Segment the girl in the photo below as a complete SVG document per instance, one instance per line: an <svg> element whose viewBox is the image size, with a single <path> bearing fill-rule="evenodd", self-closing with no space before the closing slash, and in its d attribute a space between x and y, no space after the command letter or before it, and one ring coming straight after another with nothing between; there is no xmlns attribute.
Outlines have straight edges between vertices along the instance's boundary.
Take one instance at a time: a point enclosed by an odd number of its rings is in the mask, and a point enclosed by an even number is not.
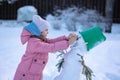
<svg viewBox="0 0 120 80"><path fill-rule="evenodd" d="M64 49L68 48L69 45L76 41L77 37L74 33L69 34L69 36L68 37L64 36L59 37L54 39L47 39L46 37L48 33L48 31L49 23L43 19L39 16L38 15L34 15L33 18L32 22L29 25L25 26L22 32L21 36L21 40L22 44L25 44L27 41L27 45L25 53L22 57L20 64L19 64L14 77L14 80L42 80L43 76L43 70L48 60L48 52L52 52L60 50L64 50Z"/></svg>

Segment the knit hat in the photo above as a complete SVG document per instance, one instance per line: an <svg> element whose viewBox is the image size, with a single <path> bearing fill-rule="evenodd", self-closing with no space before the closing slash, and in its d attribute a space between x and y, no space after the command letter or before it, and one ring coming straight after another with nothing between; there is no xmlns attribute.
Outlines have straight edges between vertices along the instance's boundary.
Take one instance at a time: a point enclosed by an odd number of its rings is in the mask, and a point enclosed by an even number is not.
<svg viewBox="0 0 120 80"><path fill-rule="evenodd" d="M41 32L45 30L46 28L47 30L49 26L50 26L48 22L43 19L38 15L34 15L32 21L34 22Z"/></svg>
<svg viewBox="0 0 120 80"><path fill-rule="evenodd" d="M38 15L34 15L33 18L32 22L28 25L23 28L25 29L31 33L33 35L40 37L41 33L42 32L47 29L48 29L49 25L50 26L48 22L43 19Z"/></svg>

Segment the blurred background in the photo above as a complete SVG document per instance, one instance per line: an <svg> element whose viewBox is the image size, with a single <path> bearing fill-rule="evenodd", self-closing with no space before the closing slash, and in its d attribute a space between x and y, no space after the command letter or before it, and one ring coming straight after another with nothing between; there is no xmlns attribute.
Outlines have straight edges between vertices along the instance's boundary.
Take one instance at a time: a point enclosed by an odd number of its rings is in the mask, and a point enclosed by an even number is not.
<svg viewBox="0 0 120 80"><path fill-rule="evenodd" d="M120 0L0 0L0 19L5 20L10 20L26 21L30 21L33 14L38 14L44 18L49 14L53 15L54 16L59 16L59 18L61 14L64 14L59 10L68 10L68 8L74 7L74 9L71 9L71 12L76 12L76 14L74 13L76 16L81 14L88 10L94 10L97 12L93 12L90 14L86 13L86 15L90 15L91 16L87 22L96 22L107 23L105 31L107 32L111 32L112 21L114 23L120 23L120 8L119 3L120 5ZM104 20L102 19L101 21L100 17L96 20L98 14L105 18ZM27 17L28 15L27 13L29 13L29 18ZM21 20L21 18L25 18L27 19L23 19ZM82 20L82 22L85 22L85 20ZM97 15L92 15L93 13ZM22 13L23 17L19 15L21 15ZM68 13L70 11L69 9ZM68 15L70 14L65 14ZM75 17L74 19L76 19Z"/></svg>

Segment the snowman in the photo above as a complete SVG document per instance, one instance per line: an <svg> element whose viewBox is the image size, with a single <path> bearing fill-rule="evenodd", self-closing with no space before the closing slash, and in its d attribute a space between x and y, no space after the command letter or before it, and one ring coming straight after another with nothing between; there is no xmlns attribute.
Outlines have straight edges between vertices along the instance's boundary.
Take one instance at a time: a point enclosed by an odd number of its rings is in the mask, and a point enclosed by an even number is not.
<svg viewBox="0 0 120 80"><path fill-rule="evenodd" d="M81 76L80 74L87 71L91 73L85 76L90 78L86 79L88 78L85 79L90 80L92 79L90 77L92 72L91 69L84 64L84 60L83 58L84 54L88 52L91 49L100 43L104 41L105 41L106 38L105 37L102 33L100 29L100 27L96 26L98 27L94 27L88 30L81 32L80 33L78 36L79 36L77 41L72 45L71 44L70 50L66 53L64 55L64 61L62 67L63 67L59 75L58 75L52 80L81 80ZM88 35L87 36L86 38L86 33L87 34L90 34ZM97 32L96 34L93 32ZM93 38L94 37L96 38Z"/></svg>

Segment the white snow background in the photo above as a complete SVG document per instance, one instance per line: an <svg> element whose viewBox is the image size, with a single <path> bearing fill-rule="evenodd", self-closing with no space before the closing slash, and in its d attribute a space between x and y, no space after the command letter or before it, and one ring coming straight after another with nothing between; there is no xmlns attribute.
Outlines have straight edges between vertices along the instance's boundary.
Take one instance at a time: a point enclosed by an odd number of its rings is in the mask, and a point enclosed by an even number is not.
<svg viewBox="0 0 120 80"><path fill-rule="evenodd" d="M120 80L120 24L113 24L112 29L112 33L104 33L107 39L106 41L91 50L91 51L86 54L85 58L86 60L86 64L93 70L95 77L94 76L93 80ZM13 80L13 77L17 67L20 61L23 54L24 54L26 45L22 45L20 39L21 32L24 26L28 24L26 23L17 23L16 20L0 20L0 80ZM56 54L49 54L49 60L45 69L44 70L44 80L52 80L55 76L59 74L55 65L57 64L58 60L56 57L57 56L57 52ZM55 30L51 27L50 26L48 37L51 38L52 38L63 35L67 35L71 32L65 29L57 30Z"/></svg>

